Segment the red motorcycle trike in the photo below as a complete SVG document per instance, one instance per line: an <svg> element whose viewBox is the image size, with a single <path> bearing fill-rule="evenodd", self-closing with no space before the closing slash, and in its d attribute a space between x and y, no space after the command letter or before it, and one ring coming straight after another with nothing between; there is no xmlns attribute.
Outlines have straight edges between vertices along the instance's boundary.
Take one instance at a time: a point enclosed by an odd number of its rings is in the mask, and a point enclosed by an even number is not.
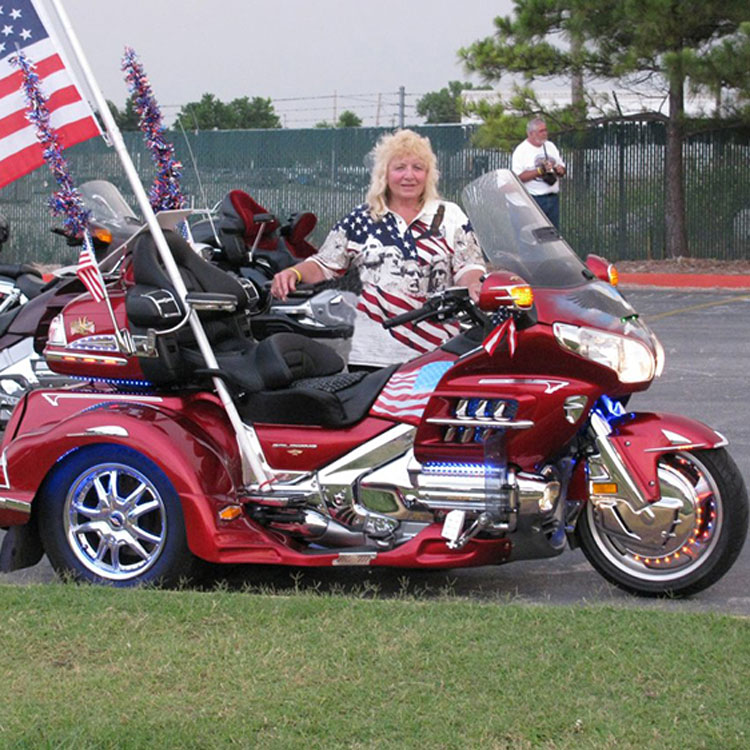
<svg viewBox="0 0 750 750"><path fill-rule="evenodd" d="M392 319L388 325L408 325L417 318L456 319L462 331L441 348L404 364L373 371L347 371L339 355L318 342L286 332L255 342L248 324L259 299L247 285L202 260L176 233L168 242L188 292L181 296L160 263L153 238L145 233L132 242L130 262L121 282L109 289L121 333L115 338L109 316L85 294L69 304L51 325L45 355L53 370L83 378L78 386L30 391L15 409L3 439L0 466L0 525L9 527L3 557L6 569L34 563L45 551L56 570L79 579L124 586L189 578L203 562L308 566L387 566L442 569L557 556L569 546L580 546L593 566L608 580L634 593L683 595L699 591L719 579L736 560L747 533L748 505L744 483L718 432L683 416L629 411L629 396L648 387L664 366L664 353L653 333L607 278L608 264L592 255L584 265L549 224L512 173L498 170L469 185L463 200L491 266L476 306L462 289L449 289L428 300L424 307ZM187 320L198 315L217 362L209 368Z"/></svg>

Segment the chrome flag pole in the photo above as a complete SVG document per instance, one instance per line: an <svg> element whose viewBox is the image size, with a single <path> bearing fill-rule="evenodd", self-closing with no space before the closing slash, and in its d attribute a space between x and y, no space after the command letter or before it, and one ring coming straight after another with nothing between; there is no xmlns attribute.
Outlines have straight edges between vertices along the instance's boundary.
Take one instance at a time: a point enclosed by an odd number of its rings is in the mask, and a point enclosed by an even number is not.
<svg viewBox="0 0 750 750"><path fill-rule="evenodd" d="M61 0L49 0L57 15L61 27L94 99L96 107L115 150L122 164L143 216L154 240L169 277L184 302L187 291L164 235L121 135L63 6ZM243 480L245 484L256 483L261 490L267 487L269 478L262 461L263 452L254 429L249 425L244 424L225 384L220 378L216 377L212 381L234 429L242 458L243 470ZM212 348L195 310L190 313L189 321L200 350L209 369L218 370L218 364Z"/></svg>

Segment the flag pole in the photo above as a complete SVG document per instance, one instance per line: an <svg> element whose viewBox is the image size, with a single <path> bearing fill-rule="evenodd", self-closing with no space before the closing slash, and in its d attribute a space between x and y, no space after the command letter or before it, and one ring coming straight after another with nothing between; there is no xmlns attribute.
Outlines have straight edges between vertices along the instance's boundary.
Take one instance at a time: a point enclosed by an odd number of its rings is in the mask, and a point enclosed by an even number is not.
<svg viewBox="0 0 750 750"><path fill-rule="evenodd" d="M187 291L164 235L120 133L63 6L61 0L50 0L68 42L94 99L98 112L111 139L113 147L121 162L142 214L145 219L170 279L184 302ZM214 377L213 383L234 429L243 461L243 482L247 484L254 480L259 485L259 489L267 488L269 477L264 464L262 448L253 427L244 424L225 384L220 378ZM218 363L198 316L193 309L190 314L189 321L201 353L209 369L218 371ZM247 476L248 468L253 477Z"/></svg>

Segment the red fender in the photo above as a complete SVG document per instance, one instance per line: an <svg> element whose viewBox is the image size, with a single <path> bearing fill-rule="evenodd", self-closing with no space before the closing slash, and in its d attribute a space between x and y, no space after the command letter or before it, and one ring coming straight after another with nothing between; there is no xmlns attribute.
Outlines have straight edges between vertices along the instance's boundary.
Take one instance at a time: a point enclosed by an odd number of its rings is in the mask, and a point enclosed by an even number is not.
<svg viewBox="0 0 750 750"><path fill-rule="evenodd" d="M657 461L662 454L680 451L717 448L727 444L727 440L719 433L699 421L680 415L642 412L627 415L613 425L613 431L608 439L616 449L634 481L638 486L646 499L651 502L659 500L659 485L657 477Z"/></svg>
<svg viewBox="0 0 750 750"><path fill-rule="evenodd" d="M30 416L17 421L12 440L6 441L0 466L0 493L7 509L13 509L13 518L6 518L0 502L0 521L12 525L25 523L30 515L30 506L44 479L54 467L55 463L71 451L97 444L122 445L138 451L155 463L169 478L181 500L190 550L200 557L212 558L217 532L217 511L228 502L235 502L235 489L241 482L241 469L236 441L225 416L216 404L206 400L183 403L186 408L183 414L166 406L169 401L150 403L148 397L128 401L100 398L86 404L56 420L55 408L42 400L46 391L34 391L28 395L25 413ZM39 413L45 410L53 416L44 417Z"/></svg>

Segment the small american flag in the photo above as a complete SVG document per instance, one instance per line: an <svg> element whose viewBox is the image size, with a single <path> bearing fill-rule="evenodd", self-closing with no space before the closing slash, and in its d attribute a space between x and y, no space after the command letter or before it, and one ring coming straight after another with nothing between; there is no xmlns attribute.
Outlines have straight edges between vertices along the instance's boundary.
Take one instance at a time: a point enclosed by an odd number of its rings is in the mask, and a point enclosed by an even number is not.
<svg viewBox="0 0 750 750"><path fill-rule="evenodd" d="M10 4L0 2L0 188L44 164L42 145L38 143L34 127L28 121L25 114L26 103L22 89L23 75L10 64L12 58L19 49L33 62L47 98L51 125L58 131L61 147L67 147L100 134L100 130L88 105L83 98L62 58L60 44L52 37L52 31L42 23L42 8L33 0L15 0Z"/></svg>
<svg viewBox="0 0 750 750"><path fill-rule="evenodd" d="M86 231L83 238L83 245L79 255L78 264L76 273L96 302L102 302L107 296L104 280L96 260L90 236Z"/></svg>
<svg viewBox="0 0 750 750"><path fill-rule="evenodd" d="M410 424L418 424L422 416L423 411L440 379L453 364L453 360L434 362L407 370L403 369L399 370L389 379L384 388L371 408L371 415L399 419Z"/></svg>

